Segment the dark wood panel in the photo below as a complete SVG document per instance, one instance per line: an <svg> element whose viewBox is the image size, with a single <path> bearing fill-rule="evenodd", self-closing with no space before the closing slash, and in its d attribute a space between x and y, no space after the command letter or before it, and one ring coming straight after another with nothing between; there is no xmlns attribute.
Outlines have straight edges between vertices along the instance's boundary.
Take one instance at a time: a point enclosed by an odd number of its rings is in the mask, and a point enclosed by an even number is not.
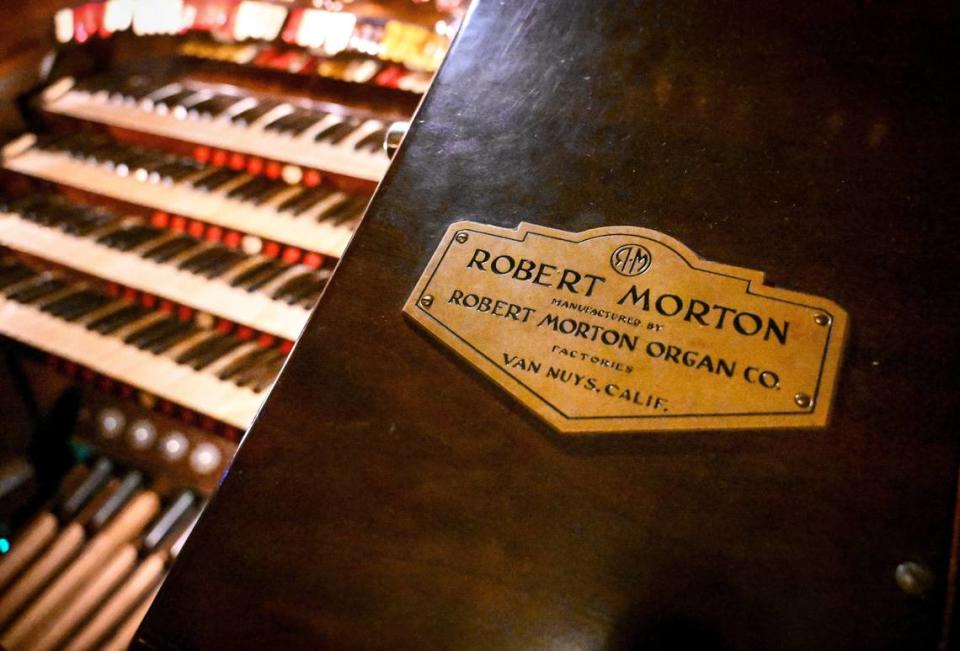
<svg viewBox="0 0 960 651"><path fill-rule="evenodd" d="M958 461L955 254L957 246L956 10L945 3L768 2L501 2L480 0L277 387L140 631L143 648L623 649L627 648L934 649L941 632ZM403 319L400 308L449 222L465 218L512 226L523 220L575 230L617 223L652 227L677 238L708 259L767 271L771 283L831 298L848 310L852 328L831 426L823 430L670 433L571 439L557 435ZM923 599L904 595L893 579L894 568L906 559L926 563L936 572L935 588Z"/></svg>

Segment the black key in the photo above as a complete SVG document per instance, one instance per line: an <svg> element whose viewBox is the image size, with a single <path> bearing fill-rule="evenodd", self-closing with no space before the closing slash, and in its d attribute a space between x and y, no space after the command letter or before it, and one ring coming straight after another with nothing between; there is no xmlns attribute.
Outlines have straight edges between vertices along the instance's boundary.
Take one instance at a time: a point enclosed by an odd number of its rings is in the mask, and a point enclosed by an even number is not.
<svg viewBox="0 0 960 651"><path fill-rule="evenodd" d="M30 304L61 290L68 286L68 282L64 279L58 278L45 278L37 282L8 294L7 297L11 300L25 304Z"/></svg>
<svg viewBox="0 0 960 651"><path fill-rule="evenodd" d="M145 259L150 259L160 263L166 262L175 257L200 244L200 241L190 236L182 235L168 240L148 249L141 254Z"/></svg>
<svg viewBox="0 0 960 651"><path fill-rule="evenodd" d="M192 183L195 188L206 191L211 191L236 179L242 173L225 168L221 168L216 172L206 176L199 180Z"/></svg>
<svg viewBox="0 0 960 651"><path fill-rule="evenodd" d="M97 243L114 248L122 248L126 243L135 233L130 233L130 225L122 225L103 234L96 239Z"/></svg>
<svg viewBox="0 0 960 651"><path fill-rule="evenodd" d="M353 198L350 202L338 208L335 214L329 214L324 218L332 220L335 225L341 225L360 218L364 212L370 198L365 196L359 196Z"/></svg>
<svg viewBox="0 0 960 651"><path fill-rule="evenodd" d="M149 110L153 108L159 102L183 90L179 84L175 83L171 83L161 87L145 96L142 101L143 106Z"/></svg>
<svg viewBox="0 0 960 651"><path fill-rule="evenodd" d="M293 111L273 120L270 122L264 125L264 131L284 132L289 124L298 118L298 112L295 108Z"/></svg>
<svg viewBox="0 0 960 651"><path fill-rule="evenodd" d="M62 152L65 148L65 144L72 134L63 134L50 133L46 134L38 134L34 147L37 150L53 152Z"/></svg>
<svg viewBox="0 0 960 651"><path fill-rule="evenodd" d="M98 292L86 288L82 288L72 293L45 304L41 309L42 311L52 315L57 316L88 300L92 297L101 296Z"/></svg>
<svg viewBox="0 0 960 651"><path fill-rule="evenodd" d="M298 302L299 305L309 310L313 309L321 296L326 283L324 283L320 288L310 292L303 296Z"/></svg>
<svg viewBox="0 0 960 651"><path fill-rule="evenodd" d="M298 109L266 126L265 130L270 131L274 131L294 136L299 135L321 120L327 114Z"/></svg>
<svg viewBox="0 0 960 651"><path fill-rule="evenodd" d="M77 218L68 222L64 222L60 227L62 231L71 235L82 236L87 234L93 231L106 226L117 219L114 214L102 209L96 208L85 208Z"/></svg>
<svg viewBox="0 0 960 651"><path fill-rule="evenodd" d="M121 251L128 251L168 233L162 229L148 226L136 225L138 226L130 226L113 231L109 234L97 239L98 241Z"/></svg>
<svg viewBox="0 0 960 651"><path fill-rule="evenodd" d="M145 308L135 305L127 305L94 320L87 324L87 329L104 335L108 335L119 329L137 321L144 317L149 312Z"/></svg>
<svg viewBox="0 0 960 651"><path fill-rule="evenodd" d="M244 255L240 252L223 247L214 247L207 250L201 259L187 269L186 270L199 275L204 275L208 270L217 266L227 261L233 260L236 255Z"/></svg>
<svg viewBox="0 0 960 651"><path fill-rule="evenodd" d="M254 281L247 285L246 290L251 293L258 291L270 283L289 270L289 266L281 264L275 268L266 273L261 275Z"/></svg>
<svg viewBox="0 0 960 651"><path fill-rule="evenodd" d="M215 182L210 182L206 183L206 189L209 191L213 191L235 182L238 178L244 174L244 172L225 169L227 173Z"/></svg>
<svg viewBox="0 0 960 651"><path fill-rule="evenodd" d="M156 81L144 76L139 75L135 75L128 78L122 88L125 98L139 101L159 89Z"/></svg>
<svg viewBox="0 0 960 651"><path fill-rule="evenodd" d="M198 104L211 97L210 91L195 91L190 95L176 102L176 106L172 107L172 112L175 117L182 120L187 118L191 109Z"/></svg>
<svg viewBox="0 0 960 651"><path fill-rule="evenodd" d="M132 227L127 235L128 242L129 246L126 250L139 247L146 243L168 234L167 230L151 226L143 225Z"/></svg>
<svg viewBox="0 0 960 651"><path fill-rule="evenodd" d="M274 349L271 349L270 354L265 358L251 368L234 378L234 383L242 387L252 385L255 391L257 386L263 387L264 382L268 384L275 377L283 363L285 355Z"/></svg>
<svg viewBox="0 0 960 651"><path fill-rule="evenodd" d="M200 268L209 262L218 259L225 247L215 245L198 252L182 261L178 264L178 268L185 271L194 272L195 269Z"/></svg>
<svg viewBox="0 0 960 651"><path fill-rule="evenodd" d="M203 165L191 159L183 158L173 160L157 170L157 173L163 178L168 179L174 182L178 182L189 176L193 175L204 169Z"/></svg>
<svg viewBox="0 0 960 651"><path fill-rule="evenodd" d="M161 354L190 337L199 332L199 328L190 322L182 322L178 328L170 332L163 338L156 341L150 346L146 348L147 351L156 354Z"/></svg>
<svg viewBox="0 0 960 651"><path fill-rule="evenodd" d="M35 271L23 265L18 265L5 268L0 272L0 291L18 284L37 275Z"/></svg>
<svg viewBox="0 0 960 651"><path fill-rule="evenodd" d="M328 126L319 132L315 137L315 142L322 142L337 137L340 132L346 129L352 130L357 125L348 119L344 119L339 122Z"/></svg>
<svg viewBox="0 0 960 651"><path fill-rule="evenodd" d="M131 174L140 168L151 164L156 164L156 156L149 154L138 149L127 149L119 152L111 158L114 164L114 172L122 176L126 176Z"/></svg>
<svg viewBox="0 0 960 651"><path fill-rule="evenodd" d="M124 343L137 346L141 342L147 340L159 333L163 332L167 328L176 325L177 320L171 317L161 319L152 321L129 333L124 338Z"/></svg>
<svg viewBox="0 0 960 651"><path fill-rule="evenodd" d="M275 300L282 300L312 281L312 273L306 272L286 280L279 288L275 290L271 297Z"/></svg>
<svg viewBox="0 0 960 651"><path fill-rule="evenodd" d="M183 331L185 327L190 327L188 323L183 322L176 319L168 319L163 328L155 331L148 336L141 337L135 345L142 350L148 351L155 346L162 345L168 338L178 333Z"/></svg>
<svg viewBox="0 0 960 651"><path fill-rule="evenodd" d="M71 158L79 161L93 164L101 162L101 160L106 160L105 152L102 147L85 146L70 150L67 153Z"/></svg>
<svg viewBox="0 0 960 651"><path fill-rule="evenodd" d="M317 221L321 222L329 220L333 220L334 216L340 214L341 211L349 209L355 199L351 197L345 196L330 206L329 206L316 217Z"/></svg>
<svg viewBox="0 0 960 651"><path fill-rule="evenodd" d="M244 188L243 192L233 197L235 198L246 201L258 195L268 188L273 186L278 181L264 177L259 177L253 180L257 181L255 184L251 183L243 184Z"/></svg>
<svg viewBox="0 0 960 651"><path fill-rule="evenodd" d="M73 88L74 91L89 93L104 89L104 78L100 77L91 77L89 78L83 79L76 82Z"/></svg>
<svg viewBox="0 0 960 651"><path fill-rule="evenodd" d="M362 125L362 121L353 118L349 118L338 125L324 140L331 145L336 145L346 138Z"/></svg>
<svg viewBox="0 0 960 651"><path fill-rule="evenodd" d="M97 243L112 247L121 235L124 230L124 225L119 225L118 227L100 235L96 240Z"/></svg>
<svg viewBox="0 0 960 651"><path fill-rule="evenodd" d="M255 205L259 206L264 204L272 199L278 194L288 189L290 186L282 181L274 180L270 180L269 184L257 193L247 199Z"/></svg>
<svg viewBox="0 0 960 651"><path fill-rule="evenodd" d="M217 94L193 106L190 110L191 115L214 118L220 115L225 111L242 99L235 96Z"/></svg>
<svg viewBox="0 0 960 651"><path fill-rule="evenodd" d="M234 96L224 95L219 97L213 106L212 105L208 111L211 118L218 118L245 99L239 96Z"/></svg>
<svg viewBox="0 0 960 651"><path fill-rule="evenodd" d="M72 322L76 321L93 312L109 304L113 299L106 295L100 294L95 296L91 296L88 300L81 302L69 309L61 311L59 316L66 321Z"/></svg>
<svg viewBox="0 0 960 651"><path fill-rule="evenodd" d="M286 212L292 210L300 200L302 200L312 189L307 188L289 197L279 204L275 209L279 212Z"/></svg>
<svg viewBox="0 0 960 651"><path fill-rule="evenodd" d="M213 167L202 168L202 174L191 180L190 185L196 188L202 182L221 172L223 168Z"/></svg>
<svg viewBox="0 0 960 651"><path fill-rule="evenodd" d="M294 124L292 126L291 131L293 136L299 136L325 118L327 113L320 111L312 111L308 113Z"/></svg>
<svg viewBox="0 0 960 651"><path fill-rule="evenodd" d="M196 272L206 278L211 279L219 277L233 268L238 264L247 259L246 255L239 251L231 251L231 254L220 261L207 267L204 270Z"/></svg>
<svg viewBox="0 0 960 651"><path fill-rule="evenodd" d="M63 148L63 144L71 138L77 135L74 133L66 134L47 133L37 135L37 139L34 147L41 150L52 151L61 151Z"/></svg>
<svg viewBox="0 0 960 651"><path fill-rule="evenodd" d="M282 102L275 100L260 99L255 106L240 113L232 117L231 121L239 126L248 126L250 125L280 105Z"/></svg>
<svg viewBox="0 0 960 651"><path fill-rule="evenodd" d="M321 293L327 282L327 278L313 275L310 283L305 285L301 288L291 290L288 294L287 302L291 304L300 303L306 296Z"/></svg>
<svg viewBox="0 0 960 651"><path fill-rule="evenodd" d="M172 109L175 106L179 105L188 98L196 94L196 91L192 89L184 89L177 92L167 95L160 99L154 101L153 110L160 110L160 111Z"/></svg>
<svg viewBox="0 0 960 651"><path fill-rule="evenodd" d="M60 141L61 145L71 150L80 150L105 143L106 139L90 132L80 131L69 135Z"/></svg>
<svg viewBox="0 0 960 651"><path fill-rule="evenodd" d="M354 145L354 149L358 151L369 151L375 153L382 150L387 131L385 128L374 131L363 138Z"/></svg>
<svg viewBox="0 0 960 651"><path fill-rule="evenodd" d="M176 363L188 365L196 370L200 370L225 354L233 350L242 343L239 339L228 335L217 334L193 346L176 358Z"/></svg>
<svg viewBox="0 0 960 651"><path fill-rule="evenodd" d="M244 199L262 189L272 180L262 177L254 177L248 181L236 186L225 195L229 198L238 199Z"/></svg>
<svg viewBox="0 0 960 651"><path fill-rule="evenodd" d="M191 107L190 112L191 116L209 115L208 109L216 103L221 96L217 95L213 95L198 102Z"/></svg>
<svg viewBox="0 0 960 651"><path fill-rule="evenodd" d="M334 191L330 188L325 187L312 188L300 201L298 201L291 211L296 216L300 216L313 208L322 201L328 198Z"/></svg>
<svg viewBox="0 0 960 651"><path fill-rule="evenodd" d="M45 226L53 227L59 225L72 217L71 211L57 210L49 206L42 209L36 209L25 211L19 213L22 217L29 221Z"/></svg>
<svg viewBox="0 0 960 651"><path fill-rule="evenodd" d="M362 125L362 121L354 119L349 119L342 123L342 128L341 128L327 138L327 142L332 145L336 145L353 133L358 128Z"/></svg>
<svg viewBox="0 0 960 651"><path fill-rule="evenodd" d="M29 195L29 196L7 201L4 209L8 212L20 214L25 216L37 211L43 204L36 195Z"/></svg>
<svg viewBox="0 0 960 651"><path fill-rule="evenodd" d="M233 375L232 380L237 386L244 387L249 385L255 381L258 376L262 373L265 366L275 362L276 354L275 350L270 349L267 356L260 358L256 363L249 366L245 369Z"/></svg>
<svg viewBox="0 0 960 651"><path fill-rule="evenodd" d="M233 351L244 342L234 337L227 336L215 345L194 358L189 364L194 369L199 371L220 359Z"/></svg>
<svg viewBox="0 0 960 651"><path fill-rule="evenodd" d="M186 364L200 355L204 353L216 345L220 341L228 337L227 335L213 332L212 336L206 338L198 342L191 346L186 350L180 353L174 360L179 364Z"/></svg>
<svg viewBox="0 0 960 651"><path fill-rule="evenodd" d="M270 271L276 267L282 267L281 263L271 260L266 260L253 265L230 280L231 287L244 287L248 284L256 281L259 276Z"/></svg>
<svg viewBox="0 0 960 651"><path fill-rule="evenodd" d="M258 347L244 355L240 356L222 369L217 375L218 378L225 381L230 379L239 374L246 372L251 369L257 364L268 357L272 353L271 349Z"/></svg>

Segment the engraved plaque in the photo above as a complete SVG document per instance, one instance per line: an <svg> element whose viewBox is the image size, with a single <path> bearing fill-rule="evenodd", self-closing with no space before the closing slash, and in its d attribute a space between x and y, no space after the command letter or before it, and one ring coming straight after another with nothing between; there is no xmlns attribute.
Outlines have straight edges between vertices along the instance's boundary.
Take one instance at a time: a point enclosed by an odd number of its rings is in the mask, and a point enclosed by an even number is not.
<svg viewBox="0 0 960 651"><path fill-rule="evenodd" d="M660 232L636 227L608 227L573 233L523 223L514 230L465 221L450 226L403 309L408 316L559 431L573 433L820 427L826 424L845 337L847 316L839 306L822 298L765 286L760 272L702 260L681 243Z"/></svg>

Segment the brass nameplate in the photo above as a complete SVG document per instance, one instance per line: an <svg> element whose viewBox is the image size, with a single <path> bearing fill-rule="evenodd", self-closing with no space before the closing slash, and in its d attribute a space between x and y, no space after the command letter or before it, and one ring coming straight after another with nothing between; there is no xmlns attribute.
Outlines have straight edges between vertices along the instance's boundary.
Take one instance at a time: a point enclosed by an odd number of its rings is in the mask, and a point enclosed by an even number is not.
<svg viewBox="0 0 960 651"><path fill-rule="evenodd" d="M681 243L660 232L636 227L609 227L574 233L523 223L514 230L465 221L451 225L406 304L404 313L562 433L579 433L760 428L821 427L826 424L846 332L847 316L842 308L822 298L764 286L763 273L702 260Z"/></svg>

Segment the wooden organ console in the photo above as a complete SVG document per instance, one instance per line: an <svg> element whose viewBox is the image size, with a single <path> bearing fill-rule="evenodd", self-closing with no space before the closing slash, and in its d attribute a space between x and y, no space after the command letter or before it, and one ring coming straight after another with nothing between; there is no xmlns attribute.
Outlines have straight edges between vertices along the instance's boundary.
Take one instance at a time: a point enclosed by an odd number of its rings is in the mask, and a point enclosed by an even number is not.
<svg viewBox="0 0 960 651"><path fill-rule="evenodd" d="M274 382L391 161L384 145L392 127L399 136L429 84L466 9L460 2L266 2L230 0L75 0L71 2L7 3L3 8L2 170L0 174L0 333L5 366L0 381L3 466L0 523L0 649L126 649L168 570Z"/></svg>
<svg viewBox="0 0 960 651"><path fill-rule="evenodd" d="M40 80L11 74L0 227L0 325L9 372L0 378L5 413L4 556L0 561L0 645L9 649L221 649L957 649L958 485L955 252L958 20L950 3L501 1L273 2L112 0L24 13L62 44L53 58L33 36L5 51L9 71L40 70ZM381 146L399 122L411 125L392 160Z"/></svg>

